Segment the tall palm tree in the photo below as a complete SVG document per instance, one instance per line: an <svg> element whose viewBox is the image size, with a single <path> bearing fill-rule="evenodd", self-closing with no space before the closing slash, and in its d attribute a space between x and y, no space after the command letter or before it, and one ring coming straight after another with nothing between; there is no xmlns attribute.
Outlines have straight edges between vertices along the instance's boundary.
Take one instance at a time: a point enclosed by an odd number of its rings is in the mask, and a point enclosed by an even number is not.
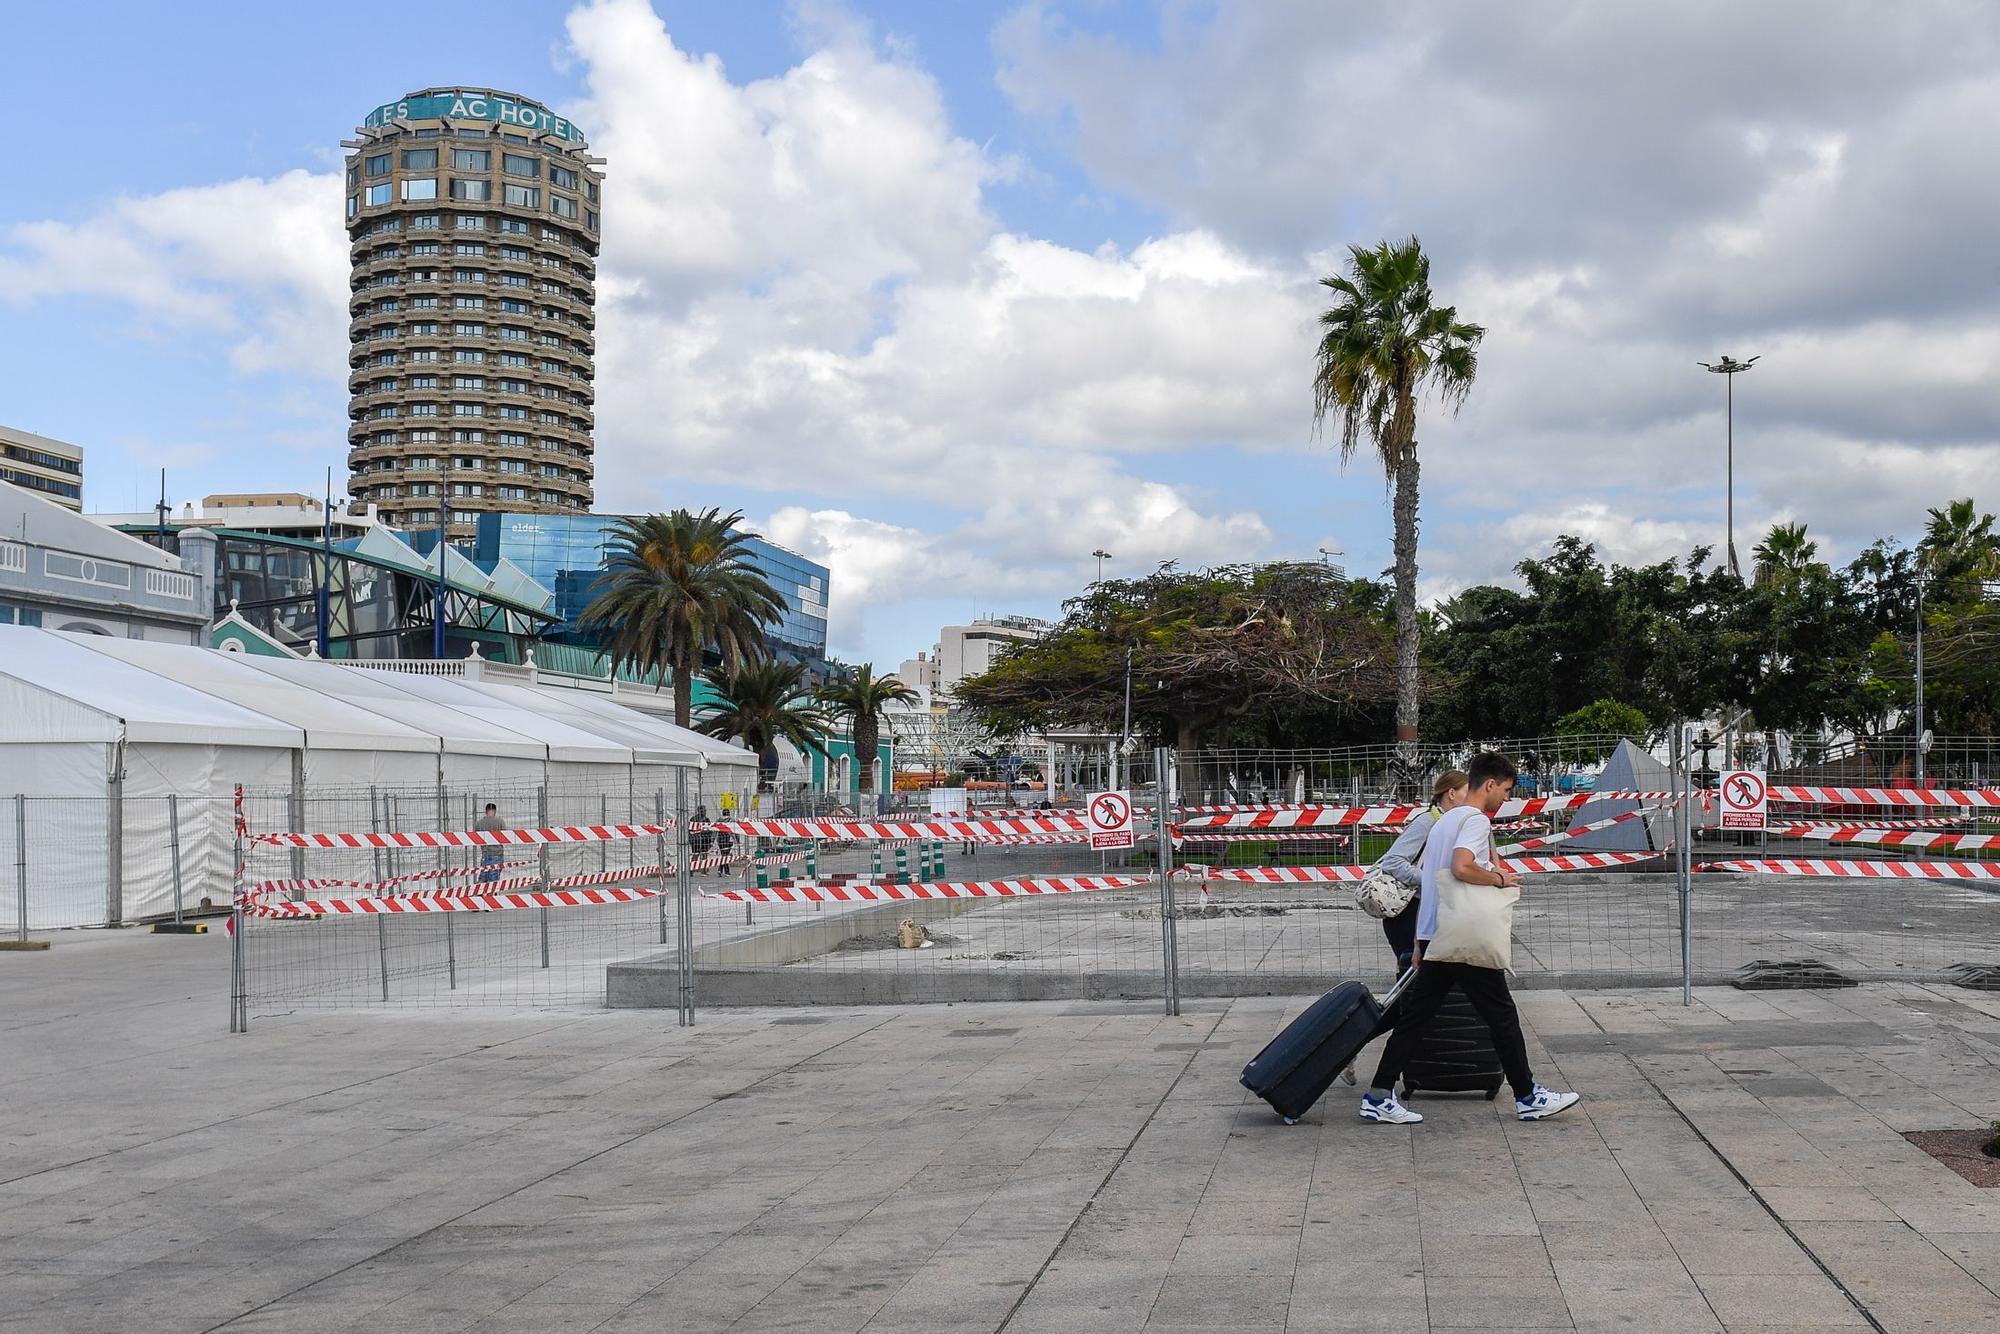
<svg viewBox="0 0 2000 1334"><path fill-rule="evenodd" d="M861 793L875 792L874 774L882 714L889 704L918 700L919 694L894 676L875 677L871 664L847 669L821 687L818 696L822 705L835 716L849 718Z"/></svg>
<svg viewBox="0 0 2000 1334"><path fill-rule="evenodd" d="M758 756L761 785L769 787L779 765L778 743L786 740L804 752L827 754L822 736L829 723L824 712L814 705L812 692L804 681L805 667L797 663L766 661L746 664L733 675L721 668L708 669L702 676L718 699L705 707L705 715L697 730L723 739L740 739Z"/></svg>
<svg viewBox="0 0 2000 1334"><path fill-rule="evenodd" d="M1928 509L1929 521L1924 538L1918 544L1921 565L1941 583L1951 584L1968 577L1990 578L2000 574L2000 536L1994 532L1995 518L1990 514L1981 514L1971 497L1952 501L1945 507Z"/></svg>
<svg viewBox="0 0 2000 1334"><path fill-rule="evenodd" d="M1807 525L1803 523L1775 524L1754 549L1756 580L1766 584L1795 585L1814 566L1818 544L1807 537Z"/></svg>
<svg viewBox="0 0 2000 1334"><path fill-rule="evenodd" d="M691 726L693 680L707 651L714 651L730 674L765 656L764 627L782 616L783 599L748 562L747 545L751 535L736 530L744 516L711 508L697 514L681 508L668 514L622 519L611 532L604 572L592 587L593 599L579 619L582 629L601 632L610 652L613 675L626 664L671 675L676 723Z"/></svg>
<svg viewBox="0 0 2000 1334"><path fill-rule="evenodd" d="M1414 235L1401 243L1350 247L1349 272L1320 279L1338 298L1319 318L1324 333L1318 347L1313 385L1315 430L1331 411L1340 415L1340 447L1343 463L1350 460L1365 440L1373 446L1393 488L1397 673L1396 725L1399 744L1412 748L1417 738L1419 714L1419 619L1416 603L1419 468L1416 401L1428 390L1455 411L1470 391L1477 372L1477 346L1485 333L1482 326L1460 321L1455 308L1434 304L1429 282L1429 261Z"/></svg>

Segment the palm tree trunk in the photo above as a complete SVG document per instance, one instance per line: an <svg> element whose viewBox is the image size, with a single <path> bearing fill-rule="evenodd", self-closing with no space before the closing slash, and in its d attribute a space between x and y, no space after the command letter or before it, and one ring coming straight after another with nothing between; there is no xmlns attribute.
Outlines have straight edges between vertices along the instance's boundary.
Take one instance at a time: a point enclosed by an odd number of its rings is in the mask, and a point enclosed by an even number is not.
<svg viewBox="0 0 2000 1334"><path fill-rule="evenodd" d="M1419 624L1416 604L1419 467L1414 440L1405 451L1394 475L1393 536L1397 660L1396 667L1396 724L1398 746L1413 747L1418 738L1420 665Z"/></svg>
<svg viewBox="0 0 2000 1334"><path fill-rule="evenodd" d="M861 793L871 794L875 791L874 768L876 763L879 738L879 725L873 716L855 715L852 731L856 763Z"/></svg>
<svg viewBox="0 0 2000 1334"><path fill-rule="evenodd" d="M693 664L676 662L671 667L673 679L675 720L677 725L683 728L691 728Z"/></svg>

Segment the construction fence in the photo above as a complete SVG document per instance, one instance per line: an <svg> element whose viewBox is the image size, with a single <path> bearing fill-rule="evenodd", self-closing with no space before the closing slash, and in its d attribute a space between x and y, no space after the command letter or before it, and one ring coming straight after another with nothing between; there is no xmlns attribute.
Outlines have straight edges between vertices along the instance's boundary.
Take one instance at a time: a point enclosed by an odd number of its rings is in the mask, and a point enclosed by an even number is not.
<svg viewBox="0 0 2000 1334"><path fill-rule="evenodd" d="M615 794L550 787L244 793L230 979L231 1023L310 1006L657 1007L691 1022L697 1006L1109 998L1147 999L1317 992L1346 977L1387 982L1395 966L1381 922L1358 909L1353 888L1418 808L1407 796L1471 753L1443 747L1429 754L1139 753L1114 757L1132 812L1130 846L1094 846L1091 808L944 792L870 811L823 796L733 790L689 769L650 791ZM1625 987L1728 982L1759 961L1837 981L2000 979L2000 791L1774 784L1767 832L1722 831L1714 794L1688 785L1698 755L1579 745L1524 764L1514 799L1494 817L1500 854L1527 874L1512 941L1517 986ZM476 831L489 800L505 832Z"/></svg>

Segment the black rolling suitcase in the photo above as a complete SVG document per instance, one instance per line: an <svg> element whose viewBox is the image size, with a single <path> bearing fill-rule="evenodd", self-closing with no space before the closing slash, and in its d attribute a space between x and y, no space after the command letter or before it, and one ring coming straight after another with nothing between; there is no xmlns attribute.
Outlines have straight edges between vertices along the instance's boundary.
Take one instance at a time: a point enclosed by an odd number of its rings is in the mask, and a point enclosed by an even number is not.
<svg viewBox="0 0 2000 1334"><path fill-rule="evenodd" d="M1405 1069L1402 1081L1405 1097L1421 1092L1481 1092L1491 1102L1506 1081L1488 1027L1463 993L1454 991L1443 1000Z"/></svg>
<svg viewBox="0 0 2000 1334"><path fill-rule="evenodd" d="M1406 972L1379 1003L1363 982L1344 982L1312 1005L1281 1032L1244 1069L1239 1082L1270 1104L1287 1124L1296 1124L1375 1034L1383 1011L1415 973Z"/></svg>

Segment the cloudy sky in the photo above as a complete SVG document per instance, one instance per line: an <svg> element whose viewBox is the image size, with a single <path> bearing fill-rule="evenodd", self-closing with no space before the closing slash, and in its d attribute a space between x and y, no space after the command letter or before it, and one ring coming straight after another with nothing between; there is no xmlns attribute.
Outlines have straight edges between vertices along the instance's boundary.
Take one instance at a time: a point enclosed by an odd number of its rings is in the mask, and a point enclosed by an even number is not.
<svg viewBox="0 0 2000 1334"><path fill-rule="evenodd" d="M418 87L458 82L519 90L573 118L606 158L598 407L599 509L721 505L834 568L834 652L892 664L975 612L1053 612L1109 549L1111 571L1336 552L1358 573L1389 563L1385 488L1371 460L1342 467L1309 420L1316 282L1352 243L1419 234L1440 296L1488 328L1479 382L1461 415L1424 420L1424 590L1434 595L1494 577L1563 530L1585 534L1619 559L1655 559L1722 536L1722 387L1696 360L1762 354L1737 394L1739 549L1775 518L1804 518L1834 554L1919 528L1925 507L1962 494L2000 506L2000 162L2000 11L1987 4L1794 4L1186 2L874 3L427 3L373 30L353 6L232 6L212 24L182 7L77 2L11 17L12 182L0 209L0 421L85 445L90 508L143 508L164 465L175 499L223 489L316 489L325 466L343 472L346 262L337 146L370 107Z"/></svg>

